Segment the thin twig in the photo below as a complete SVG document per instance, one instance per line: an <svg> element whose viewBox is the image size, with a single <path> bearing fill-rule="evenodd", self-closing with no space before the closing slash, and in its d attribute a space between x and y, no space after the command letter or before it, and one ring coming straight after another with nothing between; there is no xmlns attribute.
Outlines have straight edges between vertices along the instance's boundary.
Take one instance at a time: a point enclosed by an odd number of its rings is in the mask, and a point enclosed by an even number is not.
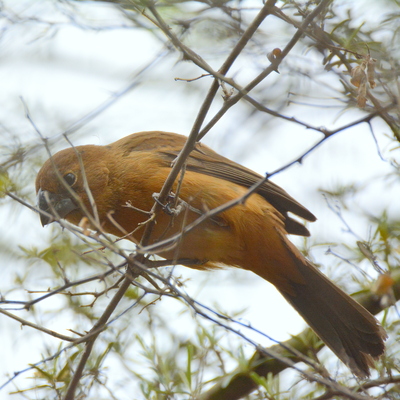
<svg viewBox="0 0 400 400"><path fill-rule="evenodd" d="M74 342L76 339L71 337L60 334L52 330L43 327L28 321L13 314L1 308L0 309L0 313L4 315L21 323L22 326L28 326L35 329L62 340L70 342Z"/></svg>

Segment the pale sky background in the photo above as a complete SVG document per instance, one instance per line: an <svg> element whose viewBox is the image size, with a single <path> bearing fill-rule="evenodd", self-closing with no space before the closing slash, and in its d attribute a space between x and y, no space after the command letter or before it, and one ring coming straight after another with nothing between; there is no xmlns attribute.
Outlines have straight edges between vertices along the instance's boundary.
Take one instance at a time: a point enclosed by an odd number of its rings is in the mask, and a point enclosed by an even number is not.
<svg viewBox="0 0 400 400"><path fill-rule="evenodd" d="M29 108L32 118L44 136L53 138L126 86L140 70L164 51L162 43L147 32L123 28L128 22L111 6L92 2L70 5L56 1L22 1L6 1L0 21L0 83L0 130L2 144L12 144L14 135L24 144L40 143L40 139L25 117L21 96ZM347 221L363 239L368 239L368 227L358 214L362 209L378 216L383 208L393 215L399 215L398 202L400 191L399 183L384 182L379 178L391 170L388 164L379 158L368 126L364 124L336 135L307 158L302 165L296 165L272 179L318 216L318 221L308 227L316 240L327 243L341 241L353 244L357 239L343 232L344 226L328 208L317 188L333 189L339 184L374 182L370 189L350 201L352 207L345 215ZM202 73L190 63L176 63L180 58L177 52L142 73L140 80L141 84L70 137L75 144L106 144L136 131L147 130L162 130L188 134L211 81L208 77L192 83L174 82L175 77L192 78ZM277 340L284 340L305 328L305 323L269 284L248 272L233 270L214 272L199 272L179 267L176 272L188 281L185 290L199 301L211 307L216 303L227 313L246 308L242 319ZM264 132L259 120L240 120L246 106L239 106L228 113L204 140L217 151L261 173L270 172L297 157L319 138L318 134L293 124L275 120ZM32 330L0 315L1 352L0 384L5 382L5 376L41 359L43 334L32 335ZM10 200L2 199L0 234L4 241L10 240L25 247L44 247L51 228L42 229L37 215L19 205L3 206ZM356 110L338 116L336 108L314 108L298 105L284 111L286 115L293 115L316 126L338 127L363 116L363 112ZM179 317L182 306L173 300L165 299L156 307L163 307L163 312L170 313L180 335L186 335L191 316ZM13 284L10 280L15 270L23 270L23 263L5 258L0 269L1 293L6 294ZM398 149L393 152L385 133L390 134L387 127L375 120L373 124L383 158L400 158ZM242 60L235 70L239 80L243 82L258 69ZM336 259L323 253L327 250L326 244L312 254L330 272L329 266L335 265ZM207 61L216 68L227 53L217 47L216 55L201 46ZM87 24L93 27L110 26L114 28L102 30L83 29L70 23L68 14L79 15L77 25ZM37 262L30 268L37 268L38 286L45 288L46 270ZM34 202L34 177L37 171L31 171L32 179L27 185L26 191ZM323 104L330 105L329 91L322 93L310 91L307 95L325 97ZM313 55L297 49L298 54L309 64L313 64ZM50 321L62 334L68 326L64 321ZM288 35L274 37L275 47L286 44ZM61 24L56 27L37 21L26 21L32 15L43 21ZM271 344L264 337L248 333L251 337L265 345ZM265 89L280 76L272 75L264 83ZM0 399L6 399L12 384L0 393ZM29 373L18 378L18 385L22 388ZM6 298L24 298L23 291ZM297 100L315 104L319 101L305 98ZM260 57L259 61L268 65L268 60ZM59 140L60 148L68 145ZM283 63L280 74L286 71ZM370 7L367 12L378 12ZM42 149L42 160L47 157ZM254 350L248 345L249 355ZM300 245L302 239L294 239Z"/></svg>

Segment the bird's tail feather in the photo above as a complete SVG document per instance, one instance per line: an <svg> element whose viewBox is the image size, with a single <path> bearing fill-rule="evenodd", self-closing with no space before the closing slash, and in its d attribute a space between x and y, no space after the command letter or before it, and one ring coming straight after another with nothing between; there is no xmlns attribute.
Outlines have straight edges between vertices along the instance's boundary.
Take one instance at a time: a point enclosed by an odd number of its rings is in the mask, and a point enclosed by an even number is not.
<svg viewBox="0 0 400 400"><path fill-rule="evenodd" d="M386 333L375 318L363 307L352 298L335 285L304 257L298 257L294 254L290 256L296 264L306 283L292 283L293 291L289 293L285 291L280 291L286 300L293 306L331 350L359 377L369 376L369 367L373 365L373 359L379 357L384 351L384 345L383 340L387 337Z"/></svg>

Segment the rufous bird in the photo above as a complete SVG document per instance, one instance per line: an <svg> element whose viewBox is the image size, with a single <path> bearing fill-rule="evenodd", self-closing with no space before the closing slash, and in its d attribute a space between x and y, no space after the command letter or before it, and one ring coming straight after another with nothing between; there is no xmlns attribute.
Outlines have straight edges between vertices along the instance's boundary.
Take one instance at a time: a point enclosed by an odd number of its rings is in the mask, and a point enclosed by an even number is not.
<svg viewBox="0 0 400 400"><path fill-rule="evenodd" d="M166 208L158 214L149 240L149 244L178 235L173 245L157 250L157 255L170 260L186 259L203 261L201 265L187 266L203 269L231 266L249 270L273 284L331 350L359 377L369 376L369 368L384 351L385 331L369 312L322 274L287 238L287 234L310 236L306 227L288 215L291 213L308 221L316 221L315 216L280 187L268 180L243 202L201 222L198 226L182 235L183 228L211 210L246 194L249 187L263 179L260 175L220 155L201 143L197 143L187 160L183 181L174 184L172 190L182 200L180 212ZM135 133L106 146L88 145L61 150L45 163L37 175L36 184L39 209L55 215L55 219L41 213L41 221L44 226L59 218L63 218L78 226L85 214L67 186L79 197L86 210L93 212L87 189L89 187L97 208L98 220L104 232L120 237L125 236L139 244L144 230L143 223L147 220L154 204L154 194L159 193L171 169L172 164L185 144L186 137L177 134L157 131Z"/></svg>

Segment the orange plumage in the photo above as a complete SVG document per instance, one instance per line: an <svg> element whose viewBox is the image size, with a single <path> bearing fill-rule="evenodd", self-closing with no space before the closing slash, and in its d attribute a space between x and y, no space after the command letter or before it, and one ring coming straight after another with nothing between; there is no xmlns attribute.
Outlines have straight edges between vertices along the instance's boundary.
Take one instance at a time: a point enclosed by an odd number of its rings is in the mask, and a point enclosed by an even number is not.
<svg viewBox="0 0 400 400"><path fill-rule="evenodd" d="M173 246L157 250L158 255L171 260L188 259L203 261L196 268L212 268L220 265L233 266L249 270L272 283L332 350L359 376L367 376L373 360L383 353L386 334L373 316L360 305L331 282L308 261L287 238L287 233L308 236L307 228L289 216L289 212L312 222L316 218L281 188L268 181L245 201L203 222L174 242ZM46 162L38 174L36 182L40 208L76 224L86 215L66 187L67 184L81 200L87 211L93 212L90 200L84 184L85 176L95 202L101 227L104 231L120 237L125 236L138 243L143 233L143 226L154 203L153 193L159 193L170 171L172 163L184 145L186 138L177 134L162 132L141 132L124 138L107 146L81 146L59 152ZM208 211L245 194L250 186L262 179L260 175L223 157L204 145L198 143L187 162L184 178L179 188L180 212L169 212L167 207L157 218L150 239L151 244L178 234L189 224ZM43 225L53 221L46 216L41 215ZM82 172L78 152L84 167ZM176 183L172 191L178 191Z"/></svg>

